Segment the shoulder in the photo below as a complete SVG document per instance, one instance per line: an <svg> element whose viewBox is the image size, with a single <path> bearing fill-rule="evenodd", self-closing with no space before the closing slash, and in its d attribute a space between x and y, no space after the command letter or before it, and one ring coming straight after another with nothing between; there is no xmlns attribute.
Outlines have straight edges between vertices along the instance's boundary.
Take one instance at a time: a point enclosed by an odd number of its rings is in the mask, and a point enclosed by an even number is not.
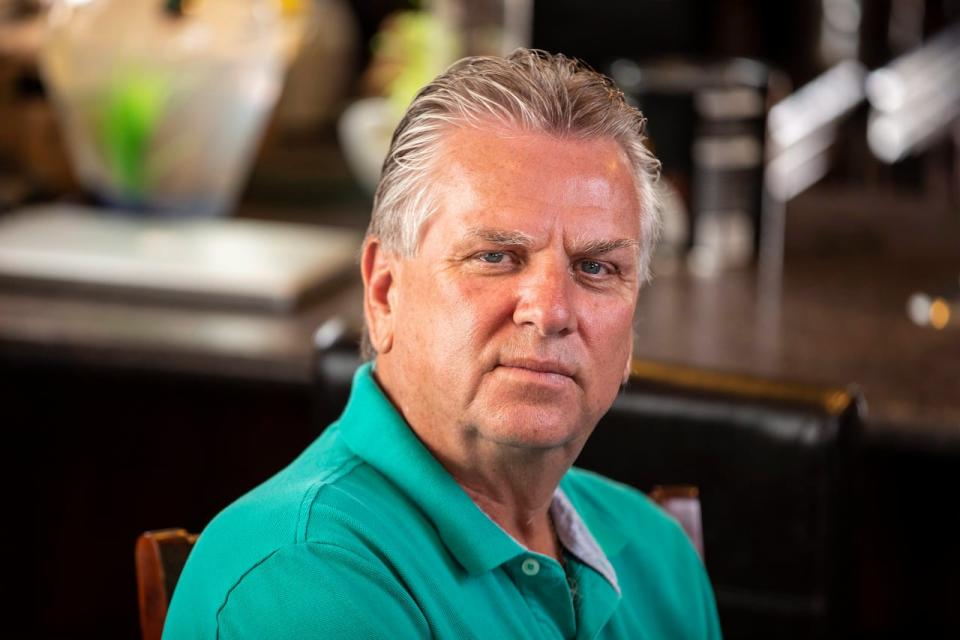
<svg viewBox="0 0 960 640"><path fill-rule="evenodd" d="M318 439L287 467L237 500L217 515L202 532L190 561L208 554L228 554L244 566L257 561L279 547L303 541L309 536L310 517L314 504L363 464L340 440L338 427L335 423Z"/></svg>
<svg viewBox="0 0 960 640"><path fill-rule="evenodd" d="M230 590L216 613L217 637L221 639L244 638L268 639L313 637L320 629L326 638L353 638L424 637L430 634L426 619L414 600L384 565L371 556L336 543L305 541L281 547L252 567Z"/></svg>
<svg viewBox="0 0 960 640"><path fill-rule="evenodd" d="M245 609L256 610L258 605L273 606L272 599L278 594L291 606L298 605L293 592L287 593L285 585L295 590L304 583L327 580L335 571L351 571L374 575L362 567L373 564L369 555L364 559L364 545L356 543L356 531L363 529L364 492L375 493L384 488L368 485L386 482L342 444L335 423L291 465L232 504L215 517L200 535L180 578L171 603L167 626L171 628L170 637L226 637L217 630L224 611L235 612L240 608L229 604L243 599Z"/></svg>

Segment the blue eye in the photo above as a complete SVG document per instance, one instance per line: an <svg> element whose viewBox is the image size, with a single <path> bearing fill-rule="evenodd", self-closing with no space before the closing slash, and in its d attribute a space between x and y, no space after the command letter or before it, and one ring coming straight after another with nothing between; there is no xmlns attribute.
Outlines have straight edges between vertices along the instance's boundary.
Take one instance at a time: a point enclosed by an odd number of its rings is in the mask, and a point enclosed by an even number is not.
<svg viewBox="0 0 960 640"><path fill-rule="evenodd" d="M585 273L591 275L600 275L604 268L602 264L596 261L584 260L579 263L580 270Z"/></svg>
<svg viewBox="0 0 960 640"><path fill-rule="evenodd" d="M505 254L502 252L485 252L479 256L482 261L489 263L498 263L502 262Z"/></svg>

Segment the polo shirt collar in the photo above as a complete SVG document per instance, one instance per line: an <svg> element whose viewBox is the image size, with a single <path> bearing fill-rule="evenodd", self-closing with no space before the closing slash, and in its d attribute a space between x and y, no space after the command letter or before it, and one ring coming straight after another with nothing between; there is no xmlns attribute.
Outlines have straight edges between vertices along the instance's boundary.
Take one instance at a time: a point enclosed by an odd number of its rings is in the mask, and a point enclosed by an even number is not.
<svg viewBox="0 0 960 640"><path fill-rule="evenodd" d="M373 377L371 363L365 363L356 371L349 400L338 424L343 440L353 452L399 487L426 515L436 526L441 538L452 554L472 576L488 571L525 552L524 548L507 534L480 509L425 447L384 394Z"/></svg>
<svg viewBox="0 0 960 640"><path fill-rule="evenodd" d="M604 578L615 590L619 596L621 592L618 582L616 572L603 551L562 489L558 487L555 492L550 508L550 513L558 538L565 549L582 563L590 567Z"/></svg>

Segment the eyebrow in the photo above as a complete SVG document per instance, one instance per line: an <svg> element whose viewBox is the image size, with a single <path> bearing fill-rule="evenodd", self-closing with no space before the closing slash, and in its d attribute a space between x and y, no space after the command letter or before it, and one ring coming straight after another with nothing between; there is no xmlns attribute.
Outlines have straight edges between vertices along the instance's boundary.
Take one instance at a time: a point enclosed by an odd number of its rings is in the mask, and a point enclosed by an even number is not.
<svg viewBox="0 0 960 640"><path fill-rule="evenodd" d="M480 227L474 227L469 229L466 235L467 240L478 239L495 245L502 246L531 247L534 243L534 239L529 235L519 231L511 231ZM601 255L624 248L628 248L639 251L641 245L639 241L627 238L610 240L606 239L584 240L576 240L572 243L573 253L579 255Z"/></svg>
<svg viewBox="0 0 960 640"><path fill-rule="evenodd" d="M487 228L475 227L469 229L466 235L466 239L478 239L493 244L503 246L512 246L529 247L534 244L533 238L527 234L517 231L509 231Z"/></svg>
<svg viewBox="0 0 960 640"><path fill-rule="evenodd" d="M583 255L601 255L624 248L629 248L639 251L640 247L640 242L633 239L624 238L613 240L586 240L581 242L575 241L572 246L574 254Z"/></svg>

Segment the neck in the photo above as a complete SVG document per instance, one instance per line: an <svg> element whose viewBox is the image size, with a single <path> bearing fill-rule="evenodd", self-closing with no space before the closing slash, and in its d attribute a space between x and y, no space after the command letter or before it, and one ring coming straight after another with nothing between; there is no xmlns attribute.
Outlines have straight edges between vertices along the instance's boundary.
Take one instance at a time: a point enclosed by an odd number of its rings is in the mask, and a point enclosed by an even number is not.
<svg viewBox="0 0 960 640"><path fill-rule="evenodd" d="M483 512L516 540L530 550L559 559L561 551L549 513L555 491L562 477L572 463L572 458L562 450L519 451L515 449L484 446L480 444L466 448L461 456L451 456L425 442L435 456Z"/></svg>
<svg viewBox="0 0 960 640"><path fill-rule="evenodd" d="M517 541L529 550L561 560L561 549L549 513L550 501L546 503L545 507L527 508L491 497L488 493L461 483L461 485L477 506Z"/></svg>

